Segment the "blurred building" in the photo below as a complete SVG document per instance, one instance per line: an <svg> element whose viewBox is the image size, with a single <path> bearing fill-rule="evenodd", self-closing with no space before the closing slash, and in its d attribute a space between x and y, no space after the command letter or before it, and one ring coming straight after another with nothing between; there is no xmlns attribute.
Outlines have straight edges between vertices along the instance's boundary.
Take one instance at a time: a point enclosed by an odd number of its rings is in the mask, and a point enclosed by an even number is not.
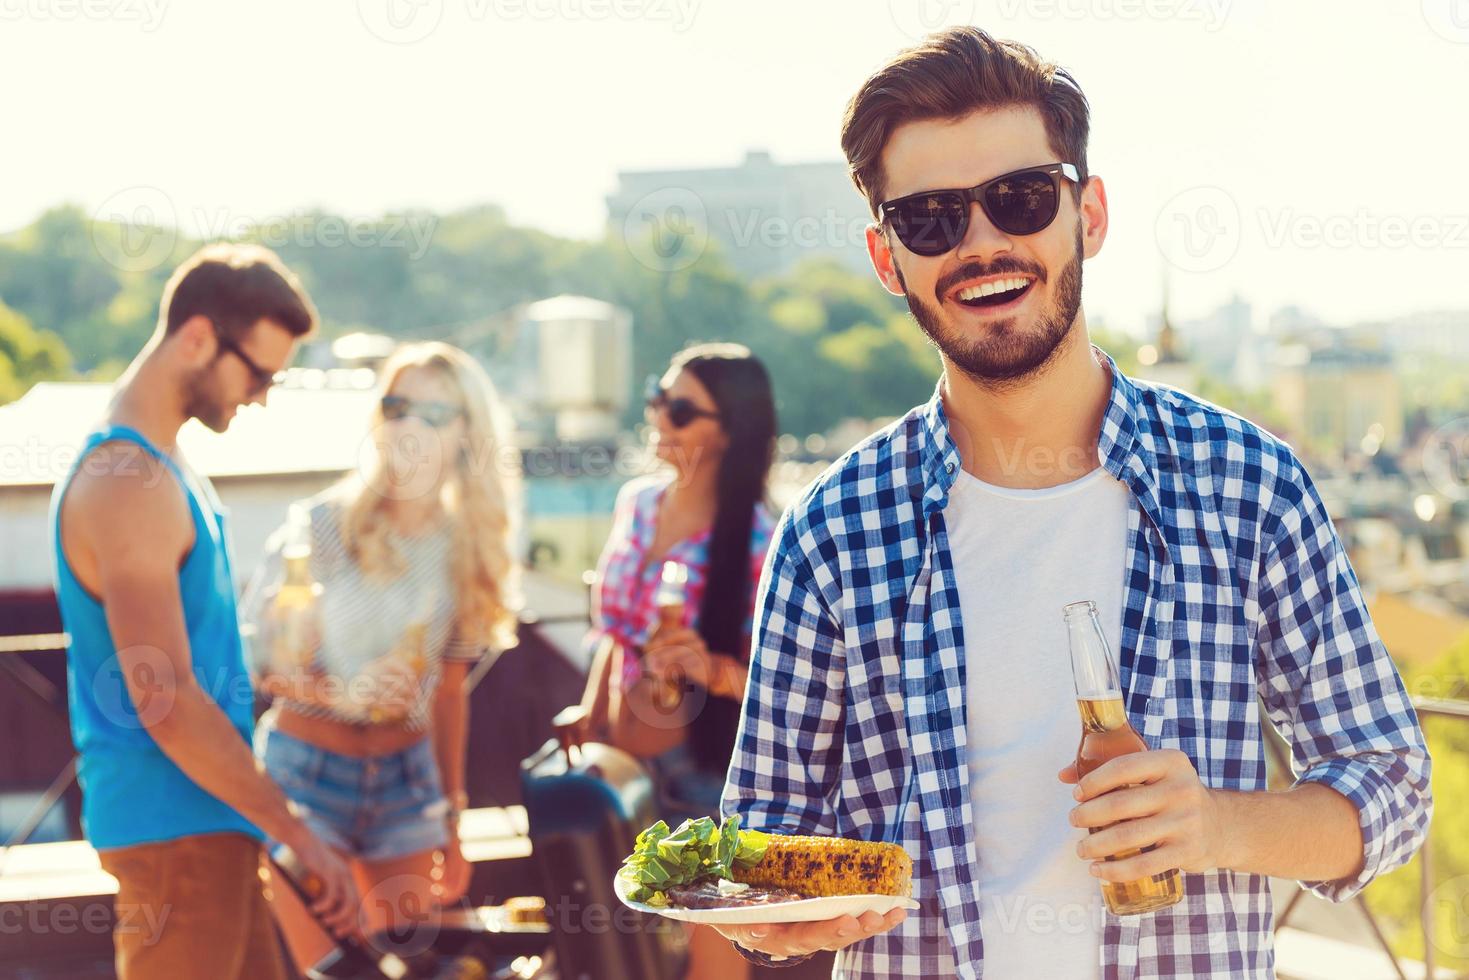
<svg viewBox="0 0 1469 980"><path fill-rule="evenodd" d="M520 304L458 328L446 339L477 355L522 429L533 442L615 443L621 434L621 418L635 392L632 370L633 322L628 310L598 299L575 295L561 295L529 303Z"/></svg>
<svg viewBox="0 0 1469 980"><path fill-rule="evenodd" d="M866 202L856 191L844 162L777 164L766 151L750 151L738 166L677 170L619 171L617 190L607 197L609 232L615 236L648 235L666 232L673 223L701 224L735 270L750 277L782 274L807 259L834 259L862 274L869 270L863 230L872 218Z"/></svg>
<svg viewBox="0 0 1469 980"><path fill-rule="evenodd" d="M192 420L180 431L179 445L192 466L211 480L228 512L238 574L243 582L262 555L266 538L283 522L290 502L315 494L358 465L364 451L370 452L368 420L377 395L371 370L292 369L285 384L270 391L268 408L243 409L223 434L214 433ZM0 431L25 434L0 462L0 541L0 594L51 589L52 577L48 509L52 488L69 470L88 432L105 411L113 386L100 383L42 383L15 402L0 408Z"/></svg>
<svg viewBox="0 0 1469 980"><path fill-rule="evenodd" d="M1254 330L1252 306L1238 295L1209 314L1177 324L1179 338L1197 372L1212 379L1249 390L1263 386L1266 381L1262 348L1263 338Z"/></svg>
<svg viewBox="0 0 1469 980"><path fill-rule="evenodd" d="M1337 460L1365 449L1395 451L1403 444L1404 420L1401 388L1391 355L1386 351L1336 344L1318 347L1298 343L1279 345L1273 354L1271 390L1276 408L1295 440L1320 459Z"/></svg>
<svg viewBox="0 0 1469 980"><path fill-rule="evenodd" d="M1137 351L1138 375L1141 379L1192 392L1197 390L1197 371L1193 363L1185 354L1177 331L1170 317L1167 281L1165 277L1163 303L1158 317L1156 337L1153 342L1141 346Z"/></svg>
<svg viewBox="0 0 1469 980"><path fill-rule="evenodd" d="M1469 362L1469 310L1419 312L1383 321L1374 321L1360 324L1352 328L1354 334L1398 355L1417 355L1459 362Z"/></svg>

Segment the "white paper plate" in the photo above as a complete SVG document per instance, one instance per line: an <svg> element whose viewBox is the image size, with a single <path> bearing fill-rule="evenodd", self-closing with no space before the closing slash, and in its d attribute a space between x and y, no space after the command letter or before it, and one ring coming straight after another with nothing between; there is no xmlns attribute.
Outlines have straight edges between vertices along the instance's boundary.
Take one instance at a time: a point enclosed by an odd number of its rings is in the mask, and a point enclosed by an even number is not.
<svg viewBox="0 0 1469 980"><path fill-rule="evenodd" d="M886 895L833 896L757 906L720 909L659 908L627 899L629 884L619 873L614 880L616 894L623 904L635 910L691 923L722 924L788 923L826 920L845 915L859 916L868 910L884 914L896 908L918 909L918 902L910 898Z"/></svg>

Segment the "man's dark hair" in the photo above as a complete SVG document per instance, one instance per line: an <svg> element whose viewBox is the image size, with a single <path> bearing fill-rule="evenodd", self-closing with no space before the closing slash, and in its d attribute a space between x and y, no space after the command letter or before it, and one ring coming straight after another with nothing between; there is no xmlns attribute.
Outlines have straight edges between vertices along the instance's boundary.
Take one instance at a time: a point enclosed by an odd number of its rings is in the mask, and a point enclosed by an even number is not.
<svg viewBox="0 0 1469 980"><path fill-rule="evenodd" d="M236 339L262 318L272 320L297 338L313 332L318 313L298 279L272 250L257 245L220 243L204 246L181 265L168 280L162 297L159 322L169 335L196 314L209 318L223 335Z"/></svg>
<svg viewBox="0 0 1469 980"><path fill-rule="evenodd" d="M1074 164L1080 176L1072 192L1078 195L1088 176L1086 153L1089 131L1089 105L1074 76L1019 42L998 40L976 27L956 27L930 35L920 44L903 51L868 78L846 107L840 138L854 184L868 201L875 217L886 189L880 156L894 129L904 122L938 119L954 120L979 110L1032 107L1041 114L1049 142L1062 161Z"/></svg>

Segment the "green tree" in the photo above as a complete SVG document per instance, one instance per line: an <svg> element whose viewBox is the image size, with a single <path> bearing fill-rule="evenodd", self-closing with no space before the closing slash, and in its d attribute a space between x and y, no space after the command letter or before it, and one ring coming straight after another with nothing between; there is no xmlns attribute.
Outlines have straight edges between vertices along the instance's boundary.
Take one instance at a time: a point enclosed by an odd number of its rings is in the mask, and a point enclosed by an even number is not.
<svg viewBox="0 0 1469 980"><path fill-rule="evenodd" d="M1430 835L1434 869L1427 906L1420 904L1421 855L1400 869L1373 882L1366 891L1367 902L1382 921L1397 954L1422 960L1424 951L1421 924L1423 913L1434 916L1436 966L1469 972L1469 934L1464 917L1469 906L1469 837L1465 823L1469 810L1469 723L1461 718L1421 718L1432 759L1431 780L1435 811ZM1469 701L1469 636L1464 637L1434 662L1418 667L1404 665L1401 672L1408 691L1415 696Z"/></svg>
<svg viewBox="0 0 1469 980"><path fill-rule="evenodd" d="M0 301L0 404L17 399L36 382L65 378L70 375L70 363L65 346L55 334L35 329L27 318Z"/></svg>

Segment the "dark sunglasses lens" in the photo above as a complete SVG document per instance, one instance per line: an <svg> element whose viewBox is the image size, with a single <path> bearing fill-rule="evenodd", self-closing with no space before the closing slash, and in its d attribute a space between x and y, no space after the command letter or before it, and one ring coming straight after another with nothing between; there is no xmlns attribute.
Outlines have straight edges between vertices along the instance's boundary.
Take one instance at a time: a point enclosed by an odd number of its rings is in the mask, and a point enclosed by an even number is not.
<svg viewBox="0 0 1469 980"><path fill-rule="evenodd" d="M682 398L678 398L667 401L667 407L669 422L675 428L681 429L692 423L698 415L698 410L690 400Z"/></svg>
<svg viewBox="0 0 1469 980"><path fill-rule="evenodd" d="M1057 213L1059 203L1056 180L1049 174L1039 171L1030 171L1007 177L986 188L984 200L986 213L997 229L1009 234L1024 235L1036 233L1048 226Z"/></svg>
<svg viewBox="0 0 1469 980"><path fill-rule="evenodd" d="M913 198L900 202L891 213L894 231L906 247L916 254L929 257L939 255L952 249L961 241L967 227L968 204L961 195L954 193L938 193Z"/></svg>
<svg viewBox="0 0 1469 980"><path fill-rule="evenodd" d="M459 410L454 405L436 402L420 403L417 407L417 416L435 428L443 427L451 423L459 415Z"/></svg>
<svg viewBox="0 0 1469 980"><path fill-rule="evenodd" d="M408 407L407 399L397 396L390 396L383 397L381 404L382 412L385 419L394 420L404 417Z"/></svg>

